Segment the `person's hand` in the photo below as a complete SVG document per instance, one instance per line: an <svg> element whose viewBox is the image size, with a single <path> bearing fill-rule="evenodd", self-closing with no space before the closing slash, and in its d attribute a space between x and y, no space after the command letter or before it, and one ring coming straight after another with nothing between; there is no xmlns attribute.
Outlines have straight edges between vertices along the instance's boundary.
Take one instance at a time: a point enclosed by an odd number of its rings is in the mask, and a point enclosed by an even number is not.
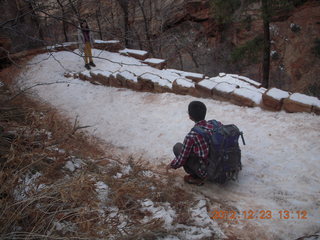
<svg viewBox="0 0 320 240"><path fill-rule="evenodd" d="M172 169L171 164L170 162L166 167L166 171L167 171L171 169Z"/></svg>

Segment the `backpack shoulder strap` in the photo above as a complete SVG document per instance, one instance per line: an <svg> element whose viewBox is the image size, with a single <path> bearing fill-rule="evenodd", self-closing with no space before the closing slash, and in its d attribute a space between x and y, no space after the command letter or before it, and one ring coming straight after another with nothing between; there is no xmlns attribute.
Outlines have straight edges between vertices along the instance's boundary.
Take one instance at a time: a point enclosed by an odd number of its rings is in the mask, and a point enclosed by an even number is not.
<svg viewBox="0 0 320 240"><path fill-rule="evenodd" d="M196 126L192 128L192 130L202 136L208 143L210 142L210 138L208 134L206 133L204 129L203 130L200 126Z"/></svg>

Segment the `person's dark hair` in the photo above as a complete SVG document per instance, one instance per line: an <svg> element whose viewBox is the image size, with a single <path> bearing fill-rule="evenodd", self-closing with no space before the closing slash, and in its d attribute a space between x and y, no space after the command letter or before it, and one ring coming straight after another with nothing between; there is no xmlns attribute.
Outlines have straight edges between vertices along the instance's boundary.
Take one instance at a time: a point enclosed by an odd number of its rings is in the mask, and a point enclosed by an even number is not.
<svg viewBox="0 0 320 240"><path fill-rule="evenodd" d="M190 101L188 108L188 112L190 116L192 119L193 120L197 122L205 119L206 113L206 109L207 111L205 104L199 101L192 101L191 103Z"/></svg>
<svg viewBox="0 0 320 240"><path fill-rule="evenodd" d="M85 19L81 19L83 20L80 20L80 25L82 28L85 23L87 26L87 21Z"/></svg>

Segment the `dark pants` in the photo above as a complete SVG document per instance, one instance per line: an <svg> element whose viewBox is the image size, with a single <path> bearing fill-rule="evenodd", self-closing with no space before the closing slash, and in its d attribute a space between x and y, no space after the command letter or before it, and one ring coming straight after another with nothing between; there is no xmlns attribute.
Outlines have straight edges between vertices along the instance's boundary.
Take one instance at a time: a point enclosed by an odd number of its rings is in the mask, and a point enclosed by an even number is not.
<svg viewBox="0 0 320 240"><path fill-rule="evenodd" d="M196 178L200 178L200 176L198 176L198 170L200 167L200 165L199 158L191 153L191 154L183 166L183 167L185 171L186 172ZM180 143L176 143L173 148L173 152L177 158L180 154L182 150L183 144L179 142Z"/></svg>

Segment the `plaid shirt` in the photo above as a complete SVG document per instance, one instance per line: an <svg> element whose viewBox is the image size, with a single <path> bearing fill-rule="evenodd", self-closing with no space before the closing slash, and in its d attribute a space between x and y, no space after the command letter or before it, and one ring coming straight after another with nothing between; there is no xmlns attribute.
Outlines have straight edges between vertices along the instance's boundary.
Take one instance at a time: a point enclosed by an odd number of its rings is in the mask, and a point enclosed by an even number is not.
<svg viewBox="0 0 320 240"><path fill-rule="evenodd" d="M185 164L191 154L195 155L195 156L199 157L199 161L203 161L204 165L208 165L209 145L202 136L195 132L196 131L191 130L187 135L184 140L182 150L179 156L174 159L171 163L171 167L175 169L179 168ZM208 121L204 120L198 122L194 125L200 127L211 134L213 133L214 125L212 122L213 120ZM206 178L207 172L202 170L203 169L198 169L198 173L202 178Z"/></svg>

